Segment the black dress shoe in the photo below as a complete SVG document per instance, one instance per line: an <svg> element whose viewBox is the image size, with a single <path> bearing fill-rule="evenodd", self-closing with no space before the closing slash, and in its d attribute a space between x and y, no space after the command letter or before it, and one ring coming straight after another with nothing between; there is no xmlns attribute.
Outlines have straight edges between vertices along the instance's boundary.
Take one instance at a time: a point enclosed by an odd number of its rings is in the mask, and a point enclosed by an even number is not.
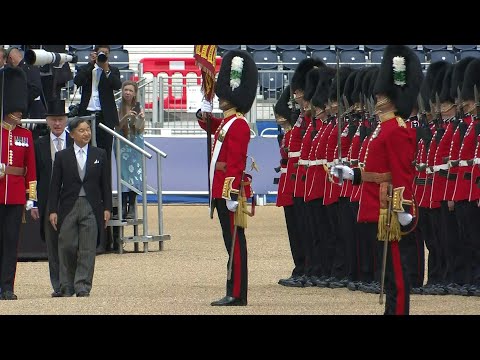
<svg viewBox="0 0 480 360"><path fill-rule="evenodd" d="M288 287L303 287L304 285L299 276L291 276L291 277L287 279L283 279L279 280L278 284Z"/></svg>
<svg viewBox="0 0 480 360"><path fill-rule="evenodd" d="M225 296L225 297L219 300L215 301L210 304L213 306L245 306L247 305L247 301L242 299L236 298L229 296Z"/></svg>
<svg viewBox="0 0 480 360"><path fill-rule="evenodd" d="M76 296L79 297L88 297L90 296L89 292L85 291L81 291L77 293Z"/></svg>
<svg viewBox="0 0 480 360"><path fill-rule="evenodd" d="M61 289L60 294L61 292L61 297L72 297L74 294L74 290L68 287L65 287Z"/></svg>
<svg viewBox="0 0 480 360"><path fill-rule="evenodd" d="M1 300L16 300L19 298L11 291L3 291L1 295Z"/></svg>
<svg viewBox="0 0 480 360"><path fill-rule="evenodd" d="M59 291L54 291L53 293L52 291L51 297L53 298L58 297L62 297L62 293Z"/></svg>

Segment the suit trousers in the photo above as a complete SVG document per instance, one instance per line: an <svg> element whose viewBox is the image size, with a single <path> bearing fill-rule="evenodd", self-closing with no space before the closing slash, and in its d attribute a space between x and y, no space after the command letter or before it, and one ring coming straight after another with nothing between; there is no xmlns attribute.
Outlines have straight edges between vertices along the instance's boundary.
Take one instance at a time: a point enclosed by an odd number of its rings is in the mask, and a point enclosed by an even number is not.
<svg viewBox="0 0 480 360"><path fill-rule="evenodd" d="M52 226L49 220L49 214L44 214L44 224L45 240L47 248L47 252L49 265L49 269L50 279L52 287L55 292L60 292L59 260L58 241L58 233ZM48 202L46 208L48 210Z"/></svg>
<svg viewBox="0 0 480 360"><path fill-rule="evenodd" d="M14 291L14 284L17 262L17 249L21 222L24 205L7 205L2 204L0 207L0 286L1 291Z"/></svg>
<svg viewBox="0 0 480 360"><path fill-rule="evenodd" d="M78 293L82 291L91 292L94 270L96 251L97 235L98 231L96 218L91 206L86 197L79 197L76 201L71 211L64 219L60 229L59 238L60 281L62 293Z"/></svg>

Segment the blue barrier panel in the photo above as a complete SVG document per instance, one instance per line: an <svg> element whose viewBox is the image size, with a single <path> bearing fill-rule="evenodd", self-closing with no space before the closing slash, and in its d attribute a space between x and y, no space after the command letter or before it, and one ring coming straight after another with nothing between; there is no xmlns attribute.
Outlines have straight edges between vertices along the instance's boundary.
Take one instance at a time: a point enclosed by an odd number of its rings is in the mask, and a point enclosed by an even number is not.
<svg viewBox="0 0 480 360"><path fill-rule="evenodd" d="M208 192L207 157L206 138L170 137L151 137L145 136L146 141L168 154L167 158L162 159L162 181L163 191L178 192L176 202L206 202L206 195L196 194L187 195L186 192ZM277 191L277 185L273 184L273 179L279 176L273 169L279 165L280 156L277 138L263 138L258 136L250 140L249 149L249 155L255 159L259 168L259 172L253 171L253 188L256 194L267 194L272 191ZM155 188L157 187L156 178L156 155L147 148L145 150L153 155L152 159L147 159L147 184ZM116 191L116 165L114 153L112 156L112 188ZM163 195L164 202L172 202L168 195ZM156 201L156 196L149 196L148 201ZM270 201L275 201L275 197L269 197Z"/></svg>

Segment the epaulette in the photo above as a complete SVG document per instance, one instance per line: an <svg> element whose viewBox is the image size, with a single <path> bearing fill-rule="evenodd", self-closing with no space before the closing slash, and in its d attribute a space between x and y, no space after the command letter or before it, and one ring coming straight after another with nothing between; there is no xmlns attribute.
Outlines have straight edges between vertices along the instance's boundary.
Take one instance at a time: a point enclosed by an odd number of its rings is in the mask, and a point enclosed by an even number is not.
<svg viewBox="0 0 480 360"><path fill-rule="evenodd" d="M406 124L402 117L397 116L396 119L399 127L401 127L406 128Z"/></svg>

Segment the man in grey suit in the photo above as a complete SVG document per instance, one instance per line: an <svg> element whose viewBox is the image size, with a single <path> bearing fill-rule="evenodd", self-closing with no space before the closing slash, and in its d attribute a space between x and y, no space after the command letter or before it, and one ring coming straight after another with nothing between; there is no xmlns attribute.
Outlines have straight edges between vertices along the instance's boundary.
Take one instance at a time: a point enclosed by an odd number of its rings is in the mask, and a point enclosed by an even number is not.
<svg viewBox="0 0 480 360"><path fill-rule="evenodd" d="M58 244L58 232L54 230L49 221L48 204L49 191L52 174L53 163L56 153L72 145L73 141L65 130L67 123L67 115L65 112L65 100L53 100L48 103L48 112L46 115L47 124L50 130L49 135L41 137L35 141L35 156L37 176L37 185L38 201L35 206L31 211L32 218L36 220L40 218L40 231L41 239L46 242L49 265L50 279L53 290L52 297L57 297L61 296L60 290L59 271Z"/></svg>
<svg viewBox="0 0 480 360"><path fill-rule="evenodd" d="M111 215L112 201L111 181L109 175L109 165L105 150L89 145L91 138L91 129L88 121L81 118L75 118L69 125L70 136L74 139L74 145L57 153L55 158L50 188L49 201L50 221L54 229L59 231L59 251L61 295L67 297L72 296L75 292L78 298L89 296L92 286L96 252L96 247Z"/></svg>

